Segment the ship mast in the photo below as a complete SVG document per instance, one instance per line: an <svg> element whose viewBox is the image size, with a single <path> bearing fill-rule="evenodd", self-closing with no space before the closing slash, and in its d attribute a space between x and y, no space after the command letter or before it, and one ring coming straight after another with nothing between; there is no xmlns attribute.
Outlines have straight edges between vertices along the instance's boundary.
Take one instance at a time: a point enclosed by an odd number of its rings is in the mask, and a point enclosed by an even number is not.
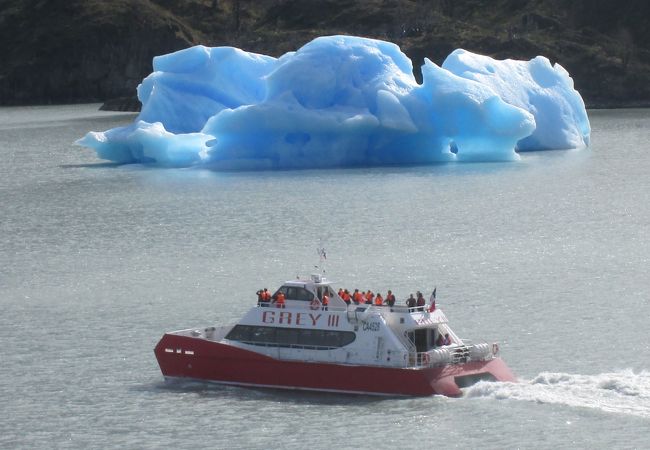
<svg viewBox="0 0 650 450"><path fill-rule="evenodd" d="M315 268L319 270L322 277L323 276L324 276L326 271L325 270L325 262L327 257L325 248L321 245L317 248L317 252L319 256L319 261L318 265L315 265Z"/></svg>

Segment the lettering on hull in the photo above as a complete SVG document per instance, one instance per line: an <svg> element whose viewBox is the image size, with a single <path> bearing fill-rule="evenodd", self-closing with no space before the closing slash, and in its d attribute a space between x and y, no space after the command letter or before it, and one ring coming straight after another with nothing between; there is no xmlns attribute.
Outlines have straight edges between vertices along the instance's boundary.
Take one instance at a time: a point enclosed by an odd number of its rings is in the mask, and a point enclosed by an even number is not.
<svg viewBox="0 0 650 450"><path fill-rule="evenodd" d="M328 327L338 327L339 325L339 320L340 316L336 315L333 315L329 314L327 323Z"/></svg>
<svg viewBox="0 0 650 450"><path fill-rule="evenodd" d="M275 311L264 310L261 315L261 321L266 324L276 324L315 327L321 323L326 321L328 327L333 328L338 328L340 325L340 316L336 314L308 313L303 312ZM326 315L327 319L323 319Z"/></svg>

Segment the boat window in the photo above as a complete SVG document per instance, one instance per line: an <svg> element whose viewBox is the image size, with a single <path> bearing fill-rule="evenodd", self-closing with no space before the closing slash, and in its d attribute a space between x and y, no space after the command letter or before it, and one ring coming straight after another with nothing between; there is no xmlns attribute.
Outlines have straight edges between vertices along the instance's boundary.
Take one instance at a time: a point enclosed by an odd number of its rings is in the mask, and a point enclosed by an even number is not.
<svg viewBox="0 0 650 450"><path fill-rule="evenodd" d="M317 291L317 295L319 299L322 299L325 294L330 298L334 298L335 294L336 295L334 291L332 290L330 286L321 286L323 287L318 287Z"/></svg>
<svg viewBox="0 0 650 450"><path fill-rule="evenodd" d="M237 325L227 334L226 339L243 342L248 344L269 346L284 347L306 348L322 350L342 347L351 343L355 340L356 336L354 332L310 329L299 329L272 327L266 327L243 325Z"/></svg>
<svg viewBox="0 0 650 450"><path fill-rule="evenodd" d="M276 342L280 345L284 346L285 345L294 345L298 344L298 333L294 332L296 330L285 328L277 328L277 338Z"/></svg>
<svg viewBox="0 0 650 450"><path fill-rule="evenodd" d="M287 300L312 301L314 297L313 293L302 287L294 286L281 286L276 293L282 292Z"/></svg>
<svg viewBox="0 0 650 450"><path fill-rule="evenodd" d="M241 326L237 325L230 331L226 337L228 339L240 341L250 341L253 330L254 331L253 327Z"/></svg>
<svg viewBox="0 0 650 450"><path fill-rule="evenodd" d="M299 342L301 345L312 346L318 345L324 340L321 338L322 332L321 330L301 330L302 332L300 333Z"/></svg>
<svg viewBox="0 0 650 450"><path fill-rule="evenodd" d="M354 338L348 341L349 336L340 332L336 331L324 331L324 339L329 342L338 344L338 346L343 346L347 345L352 342Z"/></svg>
<svg viewBox="0 0 650 450"><path fill-rule="evenodd" d="M276 328L270 327L257 327L254 328L250 337L251 341L264 342L272 342L277 340L276 335Z"/></svg>

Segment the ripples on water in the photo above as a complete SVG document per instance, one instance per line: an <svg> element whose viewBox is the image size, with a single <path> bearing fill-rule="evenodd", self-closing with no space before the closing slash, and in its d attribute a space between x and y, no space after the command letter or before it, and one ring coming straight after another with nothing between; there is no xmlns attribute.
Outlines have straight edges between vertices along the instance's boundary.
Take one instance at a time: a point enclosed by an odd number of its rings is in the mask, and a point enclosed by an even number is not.
<svg viewBox="0 0 650 450"><path fill-rule="evenodd" d="M0 343L0 396L5 414L0 426L0 448L276 448L418 448L434 446L464 448L642 448L648 445L650 348L646 323L649 316L650 193L648 133L650 114L642 110L590 112L593 131L591 149L523 154L521 162L298 172L226 173L107 165L71 143L90 129L104 129L132 121L132 117L99 113L89 106L0 109ZM328 248L327 272L340 285L383 292L390 288L402 299L412 292L438 286L439 302L461 337L501 341L501 354L521 380L518 384L479 384L466 390L464 398L381 398L226 387L203 383L165 384L151 350L165 330L227 323L238 318L253 304L256 289L275 286L299 273L306 276L315 262L319 238Z"/></svg>
<svg viewBox="0 0 650 450"><path fill-rule="evenodd" d="M495 399L509 399L531 401L539 403L564 405L581 408L589 408L611 413L629 414L650 419L650 373L646 372L634 373L631 369L618 372L593 375L585 375L543 372L531 380L521 380L517 383L490 383L482 382L466 390L465 395L469 397L485 397Z"/></svg>

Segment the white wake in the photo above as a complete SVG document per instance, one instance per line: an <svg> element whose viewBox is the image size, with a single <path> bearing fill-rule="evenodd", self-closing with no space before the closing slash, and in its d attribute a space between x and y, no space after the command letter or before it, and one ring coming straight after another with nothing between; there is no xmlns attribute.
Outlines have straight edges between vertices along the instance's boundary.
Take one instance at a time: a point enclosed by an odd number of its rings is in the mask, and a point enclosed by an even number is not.
<svg viewBox="0 0 650 450"><path fill-rule="evenodd" d="M481 382L465 390L465 397L484 397L498 399L511 399L553 404L560 404L575 407L590 408L615 413L621 413L650 418L650 372L644 371L636 373L629 369L617 372L589 375L543 372L531 380L521 380L516 383L501 383Z"/></svg>

